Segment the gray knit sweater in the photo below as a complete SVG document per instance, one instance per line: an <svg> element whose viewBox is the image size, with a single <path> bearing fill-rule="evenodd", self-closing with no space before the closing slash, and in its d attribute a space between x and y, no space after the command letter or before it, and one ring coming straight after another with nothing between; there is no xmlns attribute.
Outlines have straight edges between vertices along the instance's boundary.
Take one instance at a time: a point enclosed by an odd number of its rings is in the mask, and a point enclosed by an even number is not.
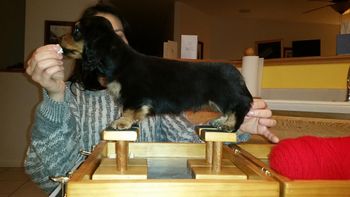
<svg viewBox="0 0 350 197"><path fill-rule="evenodd" d="M50 99L45 90L43 96L43 100L36 109L35 120L32 127L31 140L25 161L25 167L27 174L29 174L34 182L38 184L42 189L49 193L58 185L49 179L50 176L66 176L69 171L77 164L81 162L86 158L80 154L80 150L91 151L92 147L100 142L100 132L112 121L119 117L120 113L120 107L113 99L106 90L96 91L82 91L74 85L70 86L68 82L63 102L56 102ZM197 143L201 142L197 135L194 133L193 126L184 116L162 115L164 116L151 116L141 122L139 126L141 131L138 141L147 142L193 142Z"/></svg>

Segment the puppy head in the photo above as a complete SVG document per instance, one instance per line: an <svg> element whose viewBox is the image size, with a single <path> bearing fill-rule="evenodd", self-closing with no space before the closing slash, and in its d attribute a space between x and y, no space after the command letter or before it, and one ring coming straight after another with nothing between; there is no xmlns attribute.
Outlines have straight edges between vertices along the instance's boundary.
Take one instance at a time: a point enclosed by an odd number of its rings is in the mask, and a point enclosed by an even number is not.
<svg viewBox="0 0 350 197"><path fill-rule="evenodd" d="M77 59L81 59L82 57L84 42L81 36L79 25L79 22L77 22L71 34L66 34L61 38L60 43L61 46L65 55L72 58Z"/></svg>
<svg viewBox="0 0 350 197"><path fill-rule="evenodd" d="M105 53L106 48L109 44L108 42L108 38L114 37L115 33L111 24L108 20L102 17L98 16L92 16L83 18L75 24L75 26L71 34L67 34L62 37L60 44L63 49L64 55L76 59L82 59L84 65L84 61L85 63L84 69L92 70L98 67L101 62L101 58Z"/></svg>

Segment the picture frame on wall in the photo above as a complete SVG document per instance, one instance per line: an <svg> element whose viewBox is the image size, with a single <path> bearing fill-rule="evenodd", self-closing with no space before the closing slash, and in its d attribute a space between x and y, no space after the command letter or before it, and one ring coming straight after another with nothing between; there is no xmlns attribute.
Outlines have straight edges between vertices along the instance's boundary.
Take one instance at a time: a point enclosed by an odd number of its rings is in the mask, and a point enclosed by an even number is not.
<svg viewBox="0 0 350 197"><path fill-rule="evenodd" d="M279 58L281 58L283 54L282 53L282 39L278 39L274 40L255 41L256 51L258 56L266 59Z"/></svg>
<svg viewBox="0 0 350 197"><path fill-rule="evenodd" d="M293 57L293 51L292 47L284 47L283 50L283 56L284 58L288 58Z"/></svg>
<svg viewBox="0 0 350 197"><path fill-rule="evenodd" d="M202 41L198 41L197 52L197 59L204 59L204 43Z"/></svg>
<svg viewBox="0 0 350 197"><path fill-rule="evenodd" d="M66 21L58 21L46 20L45 23L44 40L44 44L57 44L59 40L60 37L68 33L71 33L73 29L75 24L74 22Z"/></svg>

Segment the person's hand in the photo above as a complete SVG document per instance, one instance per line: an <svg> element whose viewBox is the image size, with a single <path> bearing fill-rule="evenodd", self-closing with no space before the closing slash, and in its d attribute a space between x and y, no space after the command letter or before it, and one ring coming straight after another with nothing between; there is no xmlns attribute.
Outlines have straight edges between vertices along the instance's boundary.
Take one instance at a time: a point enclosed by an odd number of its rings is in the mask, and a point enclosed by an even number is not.
<svg viewBox="0 0 350 197"><path fill-rule="evenodd" d="M63 55L58 51L62 48L58 45L45 45L35 50L32 55L27 62L26 73L31 76L32 80L40 84L44 88L46 89L50 98L56 101L62 101L64 97L64 93L65 87L64 78Z"/></svg>
<svg viewBox="0 0 350 197"><path fill-rule="evenodd" d="M265 137L269 140L274 143L278 143L279 141L278 137L272 133L269 129L269 127L272 127L276 125L276 120L275 120L271 118L272 114L271 110L267 108L267 105L265 101L261 99L254 99L251 109L246 116L244 121L240 128L240 131L246 132L248 133L261 135Z"/></svg>

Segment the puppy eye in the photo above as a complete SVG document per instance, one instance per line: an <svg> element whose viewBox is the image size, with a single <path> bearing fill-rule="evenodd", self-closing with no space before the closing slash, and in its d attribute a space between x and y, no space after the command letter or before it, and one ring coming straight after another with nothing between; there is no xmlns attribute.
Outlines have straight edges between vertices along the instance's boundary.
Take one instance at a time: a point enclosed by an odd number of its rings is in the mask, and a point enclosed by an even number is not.
<svg viewBox="0 0 350 197"><path fill-rule="evenodd" d="M82 35L80 31L79 24L75 25L72 35L74 40L77 41L81 40L82 39Z"/></svg>

